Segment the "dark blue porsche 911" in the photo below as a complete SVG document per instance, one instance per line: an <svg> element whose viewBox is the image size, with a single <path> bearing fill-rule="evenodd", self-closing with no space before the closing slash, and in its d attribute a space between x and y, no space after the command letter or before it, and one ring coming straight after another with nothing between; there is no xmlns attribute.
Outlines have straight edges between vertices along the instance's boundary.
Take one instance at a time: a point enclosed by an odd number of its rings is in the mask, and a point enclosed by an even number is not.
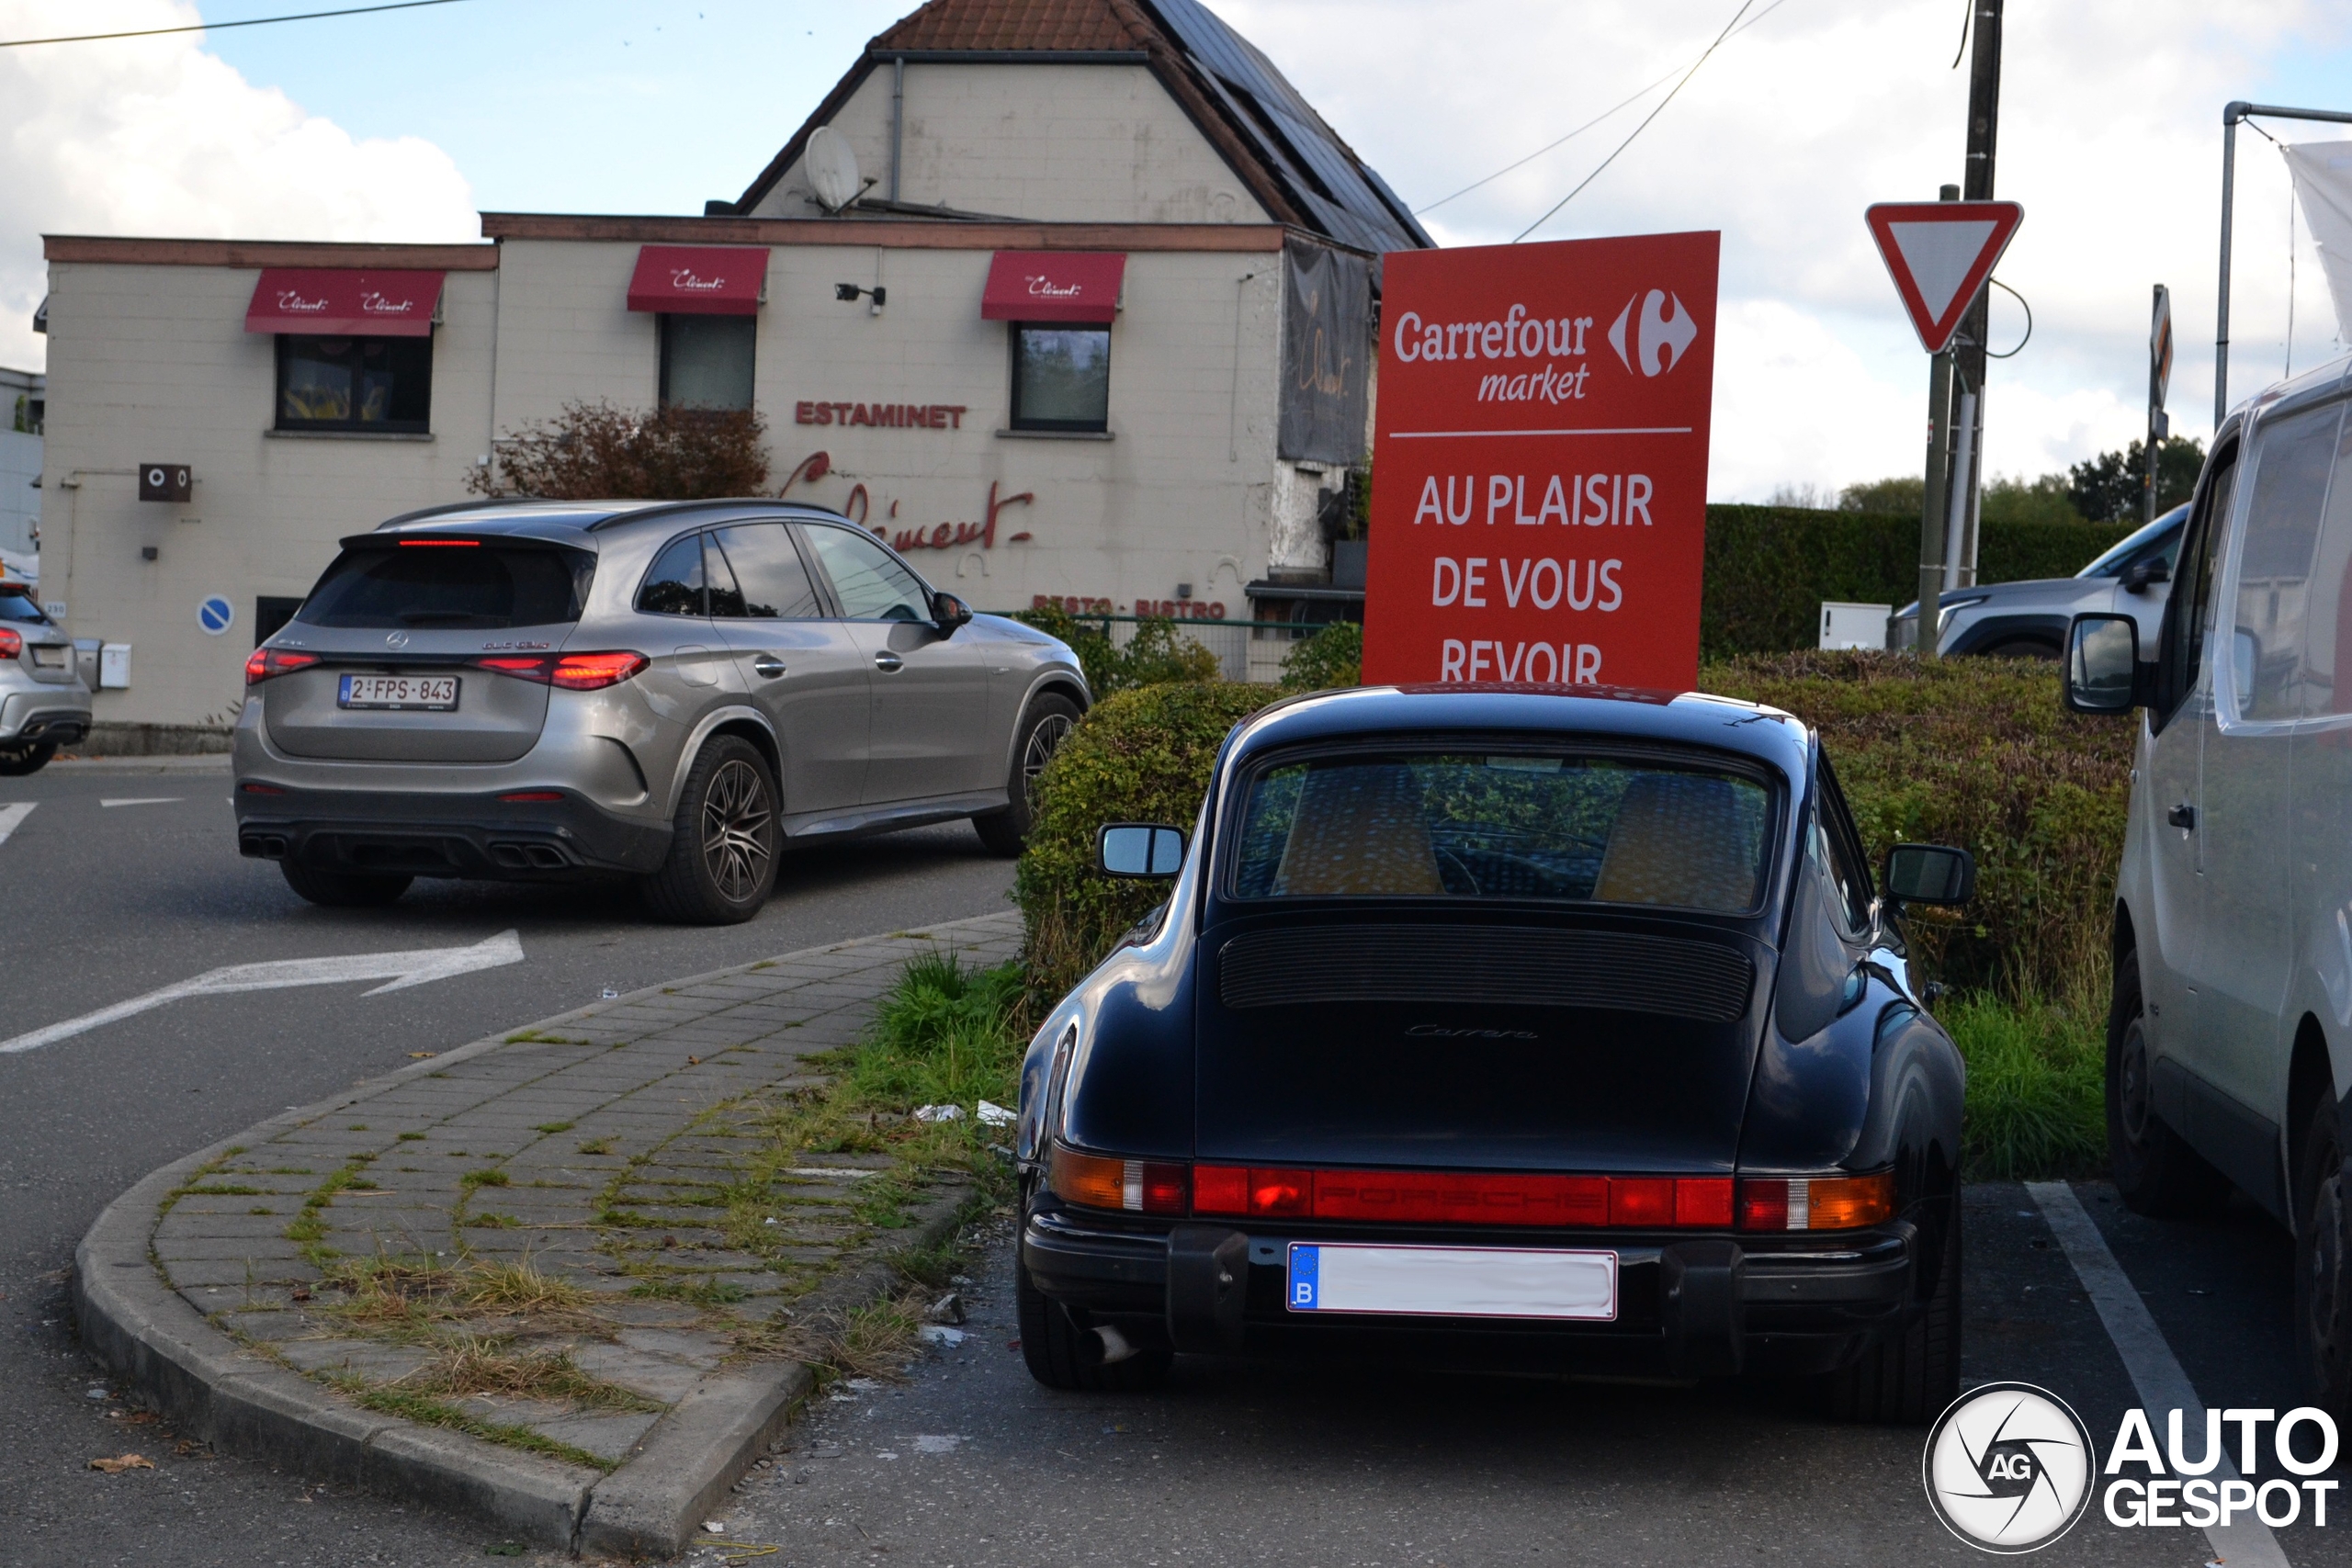
<svg viewBox="0 0 2352 1568"><path fill-rule="evenodd" d="M1017 1276L1025 1361L1054 1388L1136 1388L1164 1375L1175 1352L1406 1358L1430 1364L1685 1378L1741 1374L1810 1379L1832 1414L1878 1422L1927 1420L1957 1391L1962 1064L1906 962L1899 904L1964 902L1975 873L1964 851L1897 845L1881 896L1816 734L1786 713L1701 694L1458 686L1329 693L1277 704L1238 726L1222 747L1196 828L1106 824L1100 847L1106 874L1169 878L1170 897L1047 1019L1023 1061L1017 1149L1023 1192Z"/></svg>

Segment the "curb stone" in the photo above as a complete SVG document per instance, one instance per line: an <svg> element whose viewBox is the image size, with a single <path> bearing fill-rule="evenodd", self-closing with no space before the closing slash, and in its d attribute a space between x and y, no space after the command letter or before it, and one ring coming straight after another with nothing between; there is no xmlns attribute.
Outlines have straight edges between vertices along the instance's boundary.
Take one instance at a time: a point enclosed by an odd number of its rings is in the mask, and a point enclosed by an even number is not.
<svg viewBox="0 0 2352 1568"><path fill-rule="evenodd" d="M832 944L657 985L473 1042L265 1122L151 1173L105 1209L76 1248L73 1302L78 1328L87 1346L165 1416L214 1447L401 1499L471 1516L517 1538L557 1550L625 1555L673 1555L685 1549L698 1524L781 1432L816 1382L807 1364L789 1360L725 1364L699 1378L610 1474L367 1409L240 1344L201 1314L161 1274L152 1238L164 1198L214 1161L415 1080L506 1046L510 1035L537 1033L710 981L907 936L908 932ZM851 1267L802 1299L801 1305L844 1312L886 1295L894 1280L893 1256L942 1244L956 1233L971 1194L952 1184L915 1210L908 1225L865 1247ZM924 936L1000 929L1012 917L999 915L928 926Z"/></svg>

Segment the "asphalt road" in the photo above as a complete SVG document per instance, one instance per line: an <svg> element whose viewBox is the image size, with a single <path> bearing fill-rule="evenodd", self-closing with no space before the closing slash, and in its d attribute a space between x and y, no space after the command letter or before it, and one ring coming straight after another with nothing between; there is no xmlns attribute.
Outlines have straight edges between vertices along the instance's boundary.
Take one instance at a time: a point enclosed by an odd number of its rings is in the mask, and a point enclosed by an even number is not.
<svg viewBox="0 0 2352 1568"><path fill-rule="evenodd" d="M314 1562L441 1564L481 1558L481 1531L442 1524L368 1498L325 1495L293 1477L231 1459L178 1457L152 1427L107 1416L122 1409L71 1336L63 1274L78 1239L105 1204L151 1169L273 1114L410 1063L410 1052L445 1049L629 989L833 941L1005 909L1012 872L959 823L789 857L778 896L755 921L719 930L653 926L624 892L423 883L385 910L321 910L294 897L274 866L237 855L225 766L115 771L55 765L29 778L0 780L0 807L38 802L0 844L0 1040L87 1013L220 966L276 960L466 945L514 930L525 961L366 998L371 982L187 998L26 1053L0 1055L0 1564L221 1565ZM89 1458L139 1450L163 1468L110 1477L85 1469Z"/></svg>
<svg viewBox="0 0 2352 1568"><path fill-rule="evenodd" d="M226 964L468 944L515 930L526 961L368 998L360 984L187 999L0 1062L0 1565L470 1563L499 1543L467 1521L435 1518L232 1458L183 1454L118 1399L70 1335L62 1273L81 1232L107 1201L149 1169L277 1111L444 1048L626 989L824 942L1002 908L1011 874L958 825L799 857L761 920L720 932L649 926L622 896L424 885L388 911L318 911L292 897L271 868L236 857L222 773L58 770L0 784L0 804L40 802L0 846L0 900L13 932L0 947L0 1039L60 1021ZM722 1514L730 1540L781 1543L775 1563L1070 1564L1902 1563L1981 1562L1931 1518L1920 1492L1921 1432L1834 1427L1772 1388L1670 1387L1442 1375L1401 1368L1305 1370L1186 1357L1165 1389L1148 1395L1075 1396L1038 1389L1012 1348L1009 1238L998 1235L973 1261L968 1338L917 1356L906 1379L824 1402ZM2287 1237L2245 1203L2191 1222L2148 1222L2087 1183L2081 1200L2205 1403L2285 1410L2301 1402L2291 1367ZM1964 1382L2030 1381L2070 1401L2104 1450L2138 1396L2075 1269L2023 1188L1999 1183L1969 1190ZM2037 1562L2207 1564L2213 1551L2196 1529L2119 1530L2094 1507ZM2278 1540L2294 1564L2352 1562L2352 1497L2321 1529L2287 1527ZM85 1461L132 1449L159 1467L105 1477Z"/></svg>

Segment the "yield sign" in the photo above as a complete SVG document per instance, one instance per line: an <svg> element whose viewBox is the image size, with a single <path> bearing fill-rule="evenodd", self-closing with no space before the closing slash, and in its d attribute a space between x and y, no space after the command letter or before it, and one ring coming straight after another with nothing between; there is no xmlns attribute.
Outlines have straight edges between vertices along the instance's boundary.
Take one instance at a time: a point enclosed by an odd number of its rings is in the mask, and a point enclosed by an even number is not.
<svg viewBox="0 0 2352 1568"><path fill-rule="evenodd" d="M2022 220L2022 206L2007 201L1878 203L1866 209L1865 219L1925 349L1932 355L1944 351L1964 312L1982 288Z"/></svg>

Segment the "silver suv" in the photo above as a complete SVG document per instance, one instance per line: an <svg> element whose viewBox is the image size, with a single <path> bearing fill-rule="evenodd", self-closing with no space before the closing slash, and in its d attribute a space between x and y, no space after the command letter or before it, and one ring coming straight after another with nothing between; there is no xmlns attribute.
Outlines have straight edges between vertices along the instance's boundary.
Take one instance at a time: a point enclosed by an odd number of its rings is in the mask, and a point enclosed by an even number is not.
<svg viewBox="0 0 2352 1568"><path fill-rule="evenodd" d="M60 746L75 743L85 736L91 724L92 695L80 678L72 640L40 611L29 584L0 577L0 776L28 775L46 765Z"/></svg>
<svg viewBox="0 0 2352 1568"><path fill-rule="evenodd" d="M749 919L773 890L782 847L968 817L992 851L1017 853L1031 824L1030 784L1091 700L1074 654L1060 641L935 591L874 536L837 515L773 502L473 503L409 514L349 538L291 622L253 654L233 751L241 852L277 861L294 891L322 905L368 905L395 900L416 876L522 880L629 875L659 918L707 924Z"/></svg>
<svg viewBox="0 0 2352 1568"><path fill-rule="evenodd" d="M2109 612L2135 619L2143 647L2152 647L2169 596L2168 583L2189 507L2184 502L2131 534L2070 578L2015 581L1948 591L1939 595L1939 653L1946 656L1973 654L2057 660L2074 615ZM1917 647L1917 604L1915 600L1892 616L1889 646L1905 651Z"/></svg>

